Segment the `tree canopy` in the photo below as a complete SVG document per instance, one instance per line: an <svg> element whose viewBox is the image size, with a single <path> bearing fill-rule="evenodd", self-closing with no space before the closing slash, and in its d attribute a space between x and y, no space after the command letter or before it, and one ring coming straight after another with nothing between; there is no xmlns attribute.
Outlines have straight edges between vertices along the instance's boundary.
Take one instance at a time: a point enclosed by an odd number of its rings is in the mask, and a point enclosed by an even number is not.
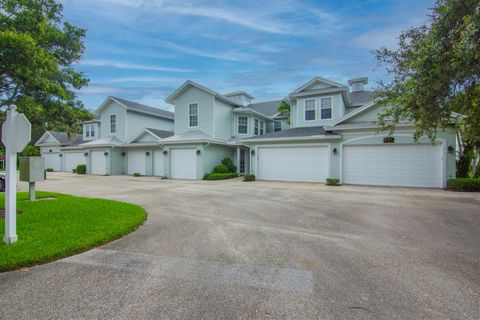
<svg viewBox="0 0 480 320"><path fill-rule="evenodd" d="M82 73L75 71L72 65L80 60L84 50L83 42L86 30L62 21L62 5L53 0L0 0L0 105L4 107L13 103L17 105L19 111L25 113L34 127L34 137L46 129L65 130L72 133L78 132L81 120L91 119L92 115L83 106L77 98L75 91L87 85L88 81Z"/></svg>

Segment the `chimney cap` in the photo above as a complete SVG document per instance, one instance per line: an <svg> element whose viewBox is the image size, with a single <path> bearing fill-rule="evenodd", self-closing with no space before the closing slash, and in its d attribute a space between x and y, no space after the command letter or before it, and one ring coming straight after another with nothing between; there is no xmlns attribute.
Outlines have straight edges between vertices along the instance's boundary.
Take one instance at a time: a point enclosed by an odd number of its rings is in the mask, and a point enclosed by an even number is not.
<svg viewBox="0 0 480 320"><path fill-rule="evenodd" d="M356 78L355 78L348 80L348 85L350 86L354 84L355 83L363 83L364 85L368 84L368 77L358 77Z"/></svg>

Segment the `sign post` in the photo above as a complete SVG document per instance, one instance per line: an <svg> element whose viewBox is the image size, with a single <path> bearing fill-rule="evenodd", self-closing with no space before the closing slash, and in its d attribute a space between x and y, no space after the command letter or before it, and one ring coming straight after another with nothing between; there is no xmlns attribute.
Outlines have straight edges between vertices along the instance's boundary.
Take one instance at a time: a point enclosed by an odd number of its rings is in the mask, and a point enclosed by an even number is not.
<svg viewBox="0 0 480 320"><path fill-rule="evenodd" d="M4 243L9 244L16 242L18 238L16 231L16 183L17 177L16 173L17 157L17 152L22 152L25 147L31 140L31 125L28 120L24 115L17 112L15 105L10 105L5 121L2 126L2 141L6 148L5 156L6 158L6 170L5 201L5 230Z"/></svg>

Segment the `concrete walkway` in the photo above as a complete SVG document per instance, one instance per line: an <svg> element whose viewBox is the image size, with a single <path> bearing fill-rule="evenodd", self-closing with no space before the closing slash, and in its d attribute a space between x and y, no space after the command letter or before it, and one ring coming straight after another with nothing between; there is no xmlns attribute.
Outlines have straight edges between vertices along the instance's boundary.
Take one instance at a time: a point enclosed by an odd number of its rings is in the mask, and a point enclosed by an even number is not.
<svg viewBox="0 0 480 320"><path fill-rule="evenodd" d="M55 262L23 270L0 274L0 319L391 319L479 319L480 313L480 195L432 190L349 186L333 187L310 183L243 182L239 179L212 182L163 180L152 177L111 176L107 177L53 173L45 183L39 183L38 189L84 196L114 199L136 203L145 207L149 214L146 224L128 236L99 248Z"/></svg>

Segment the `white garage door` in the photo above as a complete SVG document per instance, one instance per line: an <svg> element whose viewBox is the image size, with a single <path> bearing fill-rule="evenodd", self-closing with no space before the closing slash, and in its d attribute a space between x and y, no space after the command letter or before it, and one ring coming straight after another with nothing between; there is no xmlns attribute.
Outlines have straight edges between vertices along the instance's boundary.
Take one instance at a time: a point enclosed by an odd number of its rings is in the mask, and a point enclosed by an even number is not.
<svg viewBox="0 0 480 320"><path fill-rule="evenodd" d="M157 176L165 176L164 163L164 161L163 150L159 149L161 150L155 150L154 153L154 175Z"/></svg>
<svg viewBox="0 0 480 320"><path fill-rule="evenodd" d="M86 164L86 156L85 158L84 152L65 152L63 156L64 160L64 171L68 172L72 172L73 169L76 169L77 166L81 164Z"/></svg>
<svg viewBox="0 0 480 320"><path fill-rule="evenodd" d="M91 173L94 174L102 175L106 175L106 169L107 159L108 157L104 155L105 151L101 150L103 151L92 151L91 154Z"/></svg>
<svg viewBox="0 0 480 320"><path fill-rule="evenodd" d="M196 149L171 149L170 164L171 178L176 179L197 179L196 172L197 160Z"/></svg>
<svg viewBox="0 0 480 320"><path fill-rule="evenodd" d="M328 165L328 147L324 146L285 146L281 147L262 147L258 148L258 164L257 173L258 179L265 180L298 181L317 182L324 182L327 177Z"/></svg>
<svg viewBox="0 0 480 320"><path fill-rule="evenodd" d="M443 173L443 164L442 147L439 145L434 146L427 144L420 145L399 145L345 146L343 149L343 182L349 184L381 185L392 186L433 187L442 187Z"/></svg>
<svg viewBox="0 0 480 320"><path fill-rule="evenodd" d="M135 173L140 173L141 175L145 175L146 173L146 150L129 150L127 154L128 158L128 169L127 171L129 175L133 175Z"/></svg>
<svg viewBox="0 0 480 320"><path fill-rule="evenodd" d="M58 153L46 153L48 154L43 154L42 157L44 158L45 164L45 169L51 168L52 169L55 171L61 171L61 158Z"/></svg>

